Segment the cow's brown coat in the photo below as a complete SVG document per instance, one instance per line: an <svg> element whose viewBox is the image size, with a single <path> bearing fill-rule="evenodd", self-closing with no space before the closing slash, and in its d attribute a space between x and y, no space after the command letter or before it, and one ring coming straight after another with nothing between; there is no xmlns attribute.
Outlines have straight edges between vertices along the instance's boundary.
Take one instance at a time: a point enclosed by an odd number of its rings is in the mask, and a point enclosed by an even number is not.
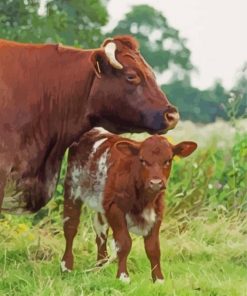
<svg viewBox="0 0 247 296"><path fill-rule="evenodd" d="M90 50L84 50L58 45L42 45L22 44L4 40L0 40L0 186L0 209L12 211L24 211L35 212L48 202L52 195L56 185L62 158L66 149L84 133L99 124L113 130L142 130L159 131L175 127L177 120L176 109L171 105L156 83L153 73L140 54L135 40L128 36L119 36L110 40L106 40L101 48ZM122 64L123 69L113 68L106 57L104 47L112 41L117 47L116 54L117 60ZM13 191L6 193L6 188L10 183ZM5 196L3 205L4 190Z"/></svg>

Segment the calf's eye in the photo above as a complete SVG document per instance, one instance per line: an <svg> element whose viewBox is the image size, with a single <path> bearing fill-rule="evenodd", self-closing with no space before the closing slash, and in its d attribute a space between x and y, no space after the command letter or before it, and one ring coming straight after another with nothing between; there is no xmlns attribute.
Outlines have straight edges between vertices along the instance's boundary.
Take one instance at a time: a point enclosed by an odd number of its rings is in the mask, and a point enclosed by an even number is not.
<svg viewBox="0 0 247 296"><path fill-rule="evenodd" d="M171 164L171 161L170 160L166 160L164 163L164 166L167 167Z"/></svg>
<svg viewBox="0 0 247 296"><path fill-rule="evenodd" d="M140 161L143 166L146 166L148 164L145 160L140 158Z"/></svg>

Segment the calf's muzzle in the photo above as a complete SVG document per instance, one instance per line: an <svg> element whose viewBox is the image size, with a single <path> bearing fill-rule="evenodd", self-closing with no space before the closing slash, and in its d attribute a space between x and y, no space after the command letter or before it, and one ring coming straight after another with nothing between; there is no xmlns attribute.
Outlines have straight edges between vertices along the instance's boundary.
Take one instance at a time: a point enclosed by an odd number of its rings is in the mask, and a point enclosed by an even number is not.
<svg viewBox="0 0 247 296"><path fill-rule="evenodd" d="M158 178L153 178L155 179L151 179L149 182L149 188L153 190L154 191L158 191L166 188L165 185L164 181L163 180Z"/></svg>

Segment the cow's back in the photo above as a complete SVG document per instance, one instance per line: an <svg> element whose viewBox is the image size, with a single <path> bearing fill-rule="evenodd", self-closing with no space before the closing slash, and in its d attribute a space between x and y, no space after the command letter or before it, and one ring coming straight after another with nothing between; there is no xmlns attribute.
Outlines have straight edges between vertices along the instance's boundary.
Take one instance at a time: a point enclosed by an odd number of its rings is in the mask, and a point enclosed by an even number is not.
<svg viewBox="0 0 247 296"><path fill-rule="evenodd" d="M101 128L95 128L83 135L78 143L72 145L69 152L68 163L68 167L65 185L66 196L73 199L80 199L90 207L98 212L103 212L102 204L104 191L108 173L110 156L112 147L119 137L106 131Z"/></svg>

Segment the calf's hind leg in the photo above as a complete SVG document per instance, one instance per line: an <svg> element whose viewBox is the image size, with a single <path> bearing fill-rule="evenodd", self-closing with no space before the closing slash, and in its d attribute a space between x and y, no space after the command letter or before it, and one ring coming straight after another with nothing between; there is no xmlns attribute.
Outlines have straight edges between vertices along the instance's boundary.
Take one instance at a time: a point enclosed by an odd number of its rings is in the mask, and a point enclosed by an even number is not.
<svg viewBox="0 0 247 296"><path fill-rule="evenodd" d="M61 266L62 271L71 271L73 268L73 260L74 262L73 253L73 241L78 229L78 227L80 220L80 216L82 203L80 200L76 200L69 198L65 197L64 202L64 234L66 242L66 245L65 252L62 259Z"/></svg>
<svg viewBox="0 0 247 296"><path fill-rule="evenodd" d="M128 283L130 282L130 280L127 269L127 258L129 253L131 249L132 241L128 231L125 215L115 204L112 204L110 208L106 213L106 216L110 226L111 226L113 232L113 236L116 244L118 260L118 265L117 278L118 278L122 281Z"/></svg>
<svg viewBox="0 0 247 296"><path fill-rule="evenodd" d="M104 215L99 213L96 213L95 217L94 215L94 229L96 233L97 254L97 265L100 266L107 262L108 257L107 250L107 239L109 227L106 219Z"/></svg>

